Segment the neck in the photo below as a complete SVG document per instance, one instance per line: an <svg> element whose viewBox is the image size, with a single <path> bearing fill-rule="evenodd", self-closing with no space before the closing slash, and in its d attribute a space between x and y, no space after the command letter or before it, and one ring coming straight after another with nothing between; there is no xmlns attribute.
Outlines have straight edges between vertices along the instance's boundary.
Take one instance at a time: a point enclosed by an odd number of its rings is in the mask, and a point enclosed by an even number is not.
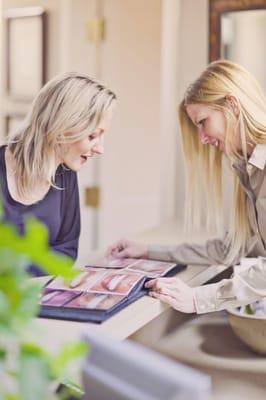
<svg viewBox="0 0 266 400"><path fill-rule="evenodd" d="M248 156L251 156L252 152L253 154L254 149L256 146L256 144L249 141L247 141L247 152Z"/></svg>

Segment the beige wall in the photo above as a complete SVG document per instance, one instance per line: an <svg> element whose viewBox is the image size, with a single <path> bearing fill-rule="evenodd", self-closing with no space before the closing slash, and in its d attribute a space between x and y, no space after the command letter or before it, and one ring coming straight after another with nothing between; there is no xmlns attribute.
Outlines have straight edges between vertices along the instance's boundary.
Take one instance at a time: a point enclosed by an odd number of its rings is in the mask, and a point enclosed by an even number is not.
<svg viewBox="0 0 266 400"><path fill-rule="evenodd" d="M81 251L84 256L91 246L91 238L98 217L99 244L103 246L121 236L130 235L157 224L167 218L177 216L180 221L183 214L184 198L184 176L176 117L176 105L186 87L207 64L207 0L197 0L195 5L195 0L101 0L102 10L106 23L106 38L102 45L96 47L87 41L85 26L88 17L95 14L97 0L3 0L3 9L21 6L43 5L49 13L48 48L48 78L63 70L72 69L82 70L98 77L111 86L117 93L119 99L113 126L106 137L105 154L99 163L90 164L80 175L83 222L83 231L81 241ZM92 210L85 207L83 201L83 187L96 182L99 176L102 193L101 209L98 216ZM19 109L27 109L27 104L11 104ZM9 101L5 99L3 108L6 112L10 107ZM173 65L171 63L171 52L177 52L172 55Z"/></svg>
<svg viewBox="0 0 266 400"><path fill-rule="evenodd" d="M58 22L60 14L60 1L48 0L2 0L2 8L1 6L2 17L7 9L22 7L26 7L43 6L49 13L49 23L47 35L48 60L47 65L47 77L50 78L58 72L60 62L58 50L59 44L59 24ZM14 113L23 114L27 113L29 106L29 102L10 101L5 93L6 77L6 61L4 56L6 51L6 37L5 22L2 18L2 31L3 39L1 45L2 45L1 58L1 72L0 76L1 96L1 115L3 116L7 113ZM4 133L4 118L1 118L1 128L0 141L3 131Z"/></svg>
<svg viewBox="0 0 266 400"><path fill-rule="evenodd" d="M266 52L266 10L254 10L235 13L231 13L234 25L234 37L232 43L232 48L231 52L233 61L239 63L248 69L258 80L264 89L266 91L266 74L265 70Z"/></svg>
<svg viewBox="0 0 266 400"><path fill-rule="evenodd" d="M204 69L208 63L208 0L181 0L180 13L180 31L179 54L178 68L179 74L178 93L179 91L178 101L180 101L187 87L200 73ZM184 211L184 196L185 186L184 167L181 148L180 139L178 134L178 142L176 158L177 179L176 180L176 213L178 220L182 223Z"/></svg>
<svg viewBox="0 0 266 400"><path fill-rule="evenodd" d="M93 76L97 76L95 62L95 46L87 40L86 24L90 16L93 16L95 12L95 0L10 0L2 0L3 12L8 8L39 6L43 6L47 12L48 16L47 33L46 37L47 43L47 55L46 59L47 75L48 80L58 73L68 70L74 70L86 72ZM84 187L94 184L95 166L93 161L81 171L79 175L81 208L82 212L82 230L80 243L81 253L86 254L90 248L95 247L95 236L97 219L95 210L84 205ZM5 63L2 57L3 71L1 75L2 101L2 114L9 112L27 113L30 102L21 102L10 100L5 94L4 88L5 78ZM2 125L1 131L3 132L3 119L1 119ZM5 48L5 40L2 41ZM5 29L4 32L4 39L5 39Z"/></svg>
<svg viewBox="0 0 266 400"><path fill-rule="evenodd" d="M184 169L177 125L176 105L188 84L204 69L208 61L208 0L197 0L197 8L194 0L166 1L137 1L107 0L105 9L109 32L103 53L103 67L102 76L117 89L119 97L118 107L114 125L109 136L106 140L106 153L102 161L102 170L104 205L101 216L102 235L100 243L105 244L122 235L132 234L170 218L178 218L181 224L184 207ZM165 63L165 57L169 57L169 48L174 52L175 42L177 53L172 58L174 69ZM112 172L109 179L105 173L109 167ZM178 77L169 79L169 74L174 74ZM171 100L161 101L166 99L166 92ZM173 13L177 13L176 18L171 13L171 7Z"/></svg>
<svg viewBox="0 0 266 400"><path fill-rule="evenodd" d="M159 220L159 168L160 150L159 146L160 134L160 57L161 35L161 0L127 0L105 0L104 5L104 14L106 21L106 39L103 45L102 54L102 67L101 76L116 92L118 96L118 105L113 126L110 132L106 137L105 155L101 160L101 177L102 205L100 219L100 244L104 245L123 235L131 234L157 224Z"/></svg>
<svg viewBox="0 0 266 400"><path fill-rule="evenodd" d="M100 164L94 162L81 172L79 181L82 187L96 183L98 174L102 190L100 217L100 244L104 244L108 241L122 235L141 230L159 222L159 132L160 75L160 46L161 0L140 1L130 0L126 2L119 0L102 1L104 16L106 20L106 39L102 45L96 46L88 42L85 27L89 16L94 14L97 1L69 0L30 1L26 0L4 0L3 5L4 10L8 8L39 5L44 6L49 14L48 19L48 79L62 70L76 69L82 70L100 78L115 90L119 99L116 118L111 132L106 138L106 153ZM81 251L84 255L91 246L92 227L97 217L94 211L84 206L83 199L83 190L81 190L83 232L81 239ZM11 102L4 97L4 111L27 111L29 104Z"/></svg>

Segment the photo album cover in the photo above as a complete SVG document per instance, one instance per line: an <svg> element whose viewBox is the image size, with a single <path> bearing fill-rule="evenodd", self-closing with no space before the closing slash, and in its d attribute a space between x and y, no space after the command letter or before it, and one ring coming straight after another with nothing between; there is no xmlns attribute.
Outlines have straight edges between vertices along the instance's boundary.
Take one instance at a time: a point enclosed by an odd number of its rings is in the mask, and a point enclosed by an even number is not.
<svg viewBox="0 0 266 400"><path fill-rule="evenodd" d="M137 259L111 259L103 258L82 268L80 273L67 285L61 277L51 278L45 286L44 286L40 300L40 317L84 321L101 322L147 293L144 284L147 280L164 276L172 276L186 267L183 265L153 260Z"/></svg>

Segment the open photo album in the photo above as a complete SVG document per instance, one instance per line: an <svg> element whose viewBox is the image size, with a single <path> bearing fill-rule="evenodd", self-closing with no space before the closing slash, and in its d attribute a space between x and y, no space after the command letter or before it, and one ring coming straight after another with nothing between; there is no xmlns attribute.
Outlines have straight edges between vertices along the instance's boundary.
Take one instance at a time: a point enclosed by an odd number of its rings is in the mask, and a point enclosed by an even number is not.
<svg viewBox="0 0 266 400"><path fill-rule="evenodd" d="M174 275L179 271L185 268L185 266L166 262L152 260L138 259L109 259L104 258L82 268L80 273L68 285L64 281L62 277L57 277L49 279L43 289L40 301L41 308L39 316L43 317L61 319L84 321L101 322L147 293L144 284L147 280L159 277Z"/></svg>

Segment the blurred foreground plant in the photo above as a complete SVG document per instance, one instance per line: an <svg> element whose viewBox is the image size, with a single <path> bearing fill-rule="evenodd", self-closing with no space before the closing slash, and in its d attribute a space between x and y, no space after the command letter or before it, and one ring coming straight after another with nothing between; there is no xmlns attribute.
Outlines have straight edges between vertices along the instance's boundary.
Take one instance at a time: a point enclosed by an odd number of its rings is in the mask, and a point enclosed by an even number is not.
<svg viewBox="0 0 266 400"><path fill-rule="evenodd" d="M71 383L69 376L72 362L81 361L87 352L87 348L83 342L78 342L67 344L54 355L48 353L33 340L34 334L34 319L38 313L39 307L38 302L41 291L41 285L32 279L26 271L27 265L34 263L41 267L49 275L62 275L67 281L72 279L77 274L72 267L72 260L67 257L51 251L48 245L48 236L46 228L35 219L31 218L25 222L25 236L19 236L15 228L11 225L2 221L1 217L2 213L0 209L0 400L43 400L61 398L66 398L66 394L53 394L55 383L60 381L69 384L71 391L77 397L83 393Z"/></svg>

